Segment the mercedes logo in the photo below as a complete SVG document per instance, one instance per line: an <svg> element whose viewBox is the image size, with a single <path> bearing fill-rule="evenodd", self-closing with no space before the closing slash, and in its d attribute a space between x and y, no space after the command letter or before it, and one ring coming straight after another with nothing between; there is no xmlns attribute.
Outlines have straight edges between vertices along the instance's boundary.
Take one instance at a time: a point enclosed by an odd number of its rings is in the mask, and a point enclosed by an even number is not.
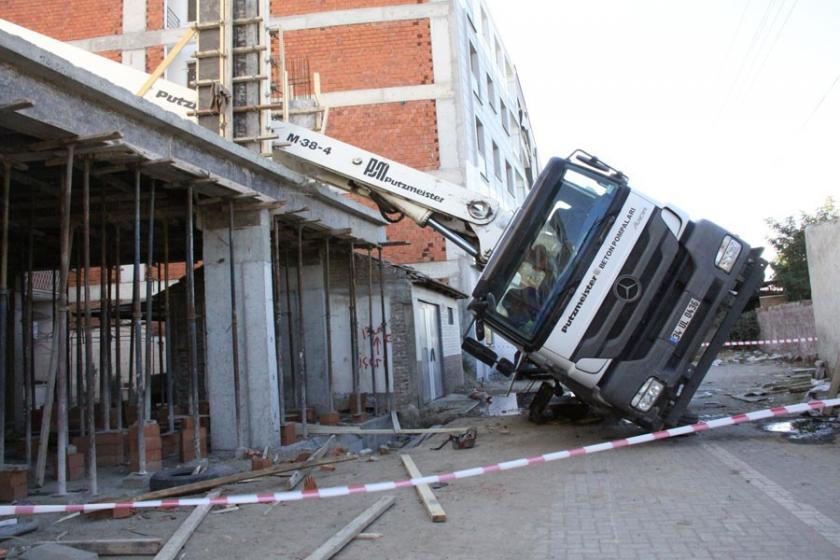
<svg viewBox="0 0 840 560"><path fill-rule="evenodd" d="M632 302L637 300L641 294L641 285L635 277L628 275L623 275L618 278L614 286L614 292L617 297L628 302Z"/></svg>

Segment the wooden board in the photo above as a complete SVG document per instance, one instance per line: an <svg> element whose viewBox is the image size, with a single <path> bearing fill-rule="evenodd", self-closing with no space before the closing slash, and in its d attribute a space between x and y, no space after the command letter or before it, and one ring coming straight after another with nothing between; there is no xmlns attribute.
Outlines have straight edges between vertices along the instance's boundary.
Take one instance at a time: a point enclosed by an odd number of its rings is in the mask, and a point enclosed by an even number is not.
<svg viewBox="0 0 840 560"><path fill-rule="evenodd" d="M397 435L404 434L408 435L446 433L450 434L466 432L472 428L468 426L458 427L425 428L409 429L403 429L396 431L390 428L376 429L364 429L353 426L328 426L313 424L308 424L308 430L311 435L328 434L382 435Z"/></svg>
<svg viewBox="0 0 840 560"><path fill-rule="evenodd" d="M334 459L321 461L309 464L305 463L295 463L283 465L278 465L264 469L239 473L227 476L145 493L133 496L118 498L109 497L96 500L92 503L127 502L155 500L198 493L206 491L225 485L277 474L292 473L299 470L303 467L317 467L322 465L333 464L356 459L356 455ZM290 479L297 478L292 475Z"/></svg>
<svg viewBox="0 0 840 560"><path fill-rule="evenodd" d="M105 539L71 540L36 542L31 546L36 546L44 544L57 544L91 552L105 556L149 556L157 554L161 548L162 542L160 538L131 538L129 539Z"/></svg>
<svg viewBox="0 0 840 560"><path fill-rule="evenodd" d="M395 500L394 496L387 496L380 499L324 543L308 556L306 560L327 560L335 555L389 508L394 504Z"/></svg>
<svg viewBox="0 0 840 560"><path fill-rule="evenodd" d="M430 517L433 522L444 522L448 519L446 514L432 490L427 484L416 485L415 488L421 501ZM401 454L400 457L408 473L411 478L420 478L423 476L410 456L406 454Z"/></svg>
<svg viewBox="0 0 840 560"><path fill-rule="evenodd" d="M160 551L155 555L154 560L174 560L185 544L213 507L212 505L204 505L195 507L185 521L175 532ZM211 499L217 497L221 494L221 490L216 490L206 496Z"/></svg>

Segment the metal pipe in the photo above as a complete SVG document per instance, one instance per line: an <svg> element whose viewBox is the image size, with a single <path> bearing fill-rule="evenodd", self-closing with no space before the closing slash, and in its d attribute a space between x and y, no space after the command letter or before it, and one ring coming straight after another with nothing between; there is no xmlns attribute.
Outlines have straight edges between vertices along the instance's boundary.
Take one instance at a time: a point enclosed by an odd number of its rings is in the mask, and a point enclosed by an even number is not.
<svg viewBox="0 0 840 560"><path fill-rule="evenodd" d="M134 217L134 254L133 277L133 313L132 332L135 385L137 396L135 405L137 418L138 470L141 474L146 474L145 431L145 392L142 359L140 350L141 344L141 334L140 330L141 312L140 288L141 236L141 213L140 206L141 174L139 168L135 170Z"/></svg>
<svg viewBox="0 0 840 560"><path fill-rule="evenodd" d="M86 379L86 408L88 427L88 455L87 459L88 467L89 485L93 494L98 493L98 478L96 460L95 390L92 349L91 328L90 287L90 171L91 162L89 158L84 158L83 190L83 225L82 240L84 275L84 320Z"/></svg>
<svg viewBox="0 0 840 560"><path fill-rule="evenodd" d="M155 198L156 183L152 179L150 189L148 228L147 261L145 269L146 301L145 324L146 329L145 338L145 371L143 403L144 407L144 416L147 421L151 421L151 406L153 363L154 350L152 333L153 317L153 285L152 274L154 258Z"/></svg>
<svg viewBox="0 0 840 560"><path fill-rule="evenodd" d="M6 404L7 362L6 358L7 350L7 331L8 291L7 280L8 258L9 214L9 205L11 181L11 163L4 160L3 203L2 244L0 248L0 372L0 406L2 410L0 414L0 467L5 463L5 426Z"/></svg>
<svg viewBox="0 0 840 560"><path fill-rule="evenodd" d="M374 332L373 311L373 300L372 277L373 273L372 256L372 248L369 244L367 248L368 266L368 284L367 288L368 304L368 334L370 354L370 365L371 371L372 391L374 402L374 415L378 417L379 411L379 405L377 395L377 382L376 378Z"/></svg>
<svg viewBox="0 0 840 560"><path fill-rule="evenodd" d="M279 407L281 426L285 425L286 418L285 397L285 382L282 364L282 341L281 337L282 307L280 301L280 284L279 221L274 217L273 226L274 231L272 253L274 258L272 267L274 294L275 347L277 370Z"/></svg>
<svg viewBox="0 0 840 560"><path fill-rule="evenodd" d="M32 310L33 300L33 281L32 277L33 267L34 240L33 229L34 207L34 194L30 199L30 209L27 230L27 257L26 286L23 333L24 345L24 355L26 367L24 369L24 403L26 416L25 421L25 454L27 467L31 465L32 461L32 411L34 403L33 396L33 382L34 360L32 326L33 314Z"/></svg>
<svg viewBox="0 0 840 560"><path fill-rule="evenodd" d="M298 311L299 321L298 325L299 333L299 359L301 378L301 415L303 438L308 437L307 382L307 374L305 356L305 324L303 294L303 225L298 225L298 234L297 273L298 297Z"/></svg>
<svg viewBox="0 0 840 560"><path fill-rule="evenodd" d="M104 313L105 358L106 388L108 399L108 429L111 430L110 419L111 413L113 409L112 404L116 397L113 391L113 368L112 353L111 349L113 340L111 326L112 289L114 274L110 261L107 266L106 293Z"/></svg>
<svg viewBox="0 0 840 560"><path fill-rule="evenodd" d="M163 333L162 284L162 263L158 257L156 269L157 285L157 295L158 299L156 307L157 323L157 337L158 359L158 375L163 374L164 362ZM167 401L166 387L161 387L160 413L162 414Z"/></svg>
<svg viewBox="0 0 840 560"><path fill-rule="evenodd" d="M457 233L448 228L433 218L428 218L426 224L451 241L457 246L473 257L478 258L480 254L478 250L471 244Z"/></svg>
<svg viewBox="0 0 840 560"><path fill-rule="evenodd" d="M193 187L190 183L187 188L186 233L186 277L187 299L187 317L189 361L192 401L192 414L194 422L194 438L193 442L195 458L199 460L201 456L200 439L200 428L198 375L197 364L198 357L197 348L196 316L195 303L194 280L193 215Z"/></svg>
<svg viewBox="0 0 840 560"><path fill-rule="evenodd" d="M115 361L116 365L113 382L114 383L113 394L116 400L116 409L117 429L121 431L123 428L123 409L122 386L121 337L121 297L120 293L121 275L121 253L120 228L118 224L115 224L115 262L116 266L115 273L115 322Z"/></svg>
<svg viewBox="0 0 840 560"><path fill-rule="evenodd" d="M293 399L293 406L298 407L297 378L297 370L295 358L294 330L291 294L291 284L289 270L289 255L288 251L284 251L284 268L286 295L287 320L289 339L289 347L291 383L291 388Z"/></svg>
<svg viewBox="0 0 840 560"><path fill-rule="evenodd" d="M166 380L167 386L167 400L168 410L169 432L175 432L174 403L174 391L173 368L171 346L170 294L169 291L169 235L168 220L164 220L164 267L165 289L164 297L165 327Z"/></svg>
<svg viewBox="0 0 840 560"><path fill-rule="evenodd" d="M324 249L324 283L325 317L326 350L327 372L328 404L329 412L335 412L333 389L334 389L333 374L331 325L332 320L331 315L331 305L330 294L331 290L330 249L330 242L329 238L325 238Z"/></svg>
<svg viewBox="0 0 840 560"><path fill-rule="evenodd" d="M383 350L383 366L385 378L385 386L387 410L389 412L393 411L393 397L391 389L387 328L385 297L384 265L382 254L382 249L381 245L377 247L378 251L380 295L381 317L382 342Z"/></svg>
<svg viewBox="0 0 840 560"><path fill-rule="evenodd" d="M228 202L228 230L231 310L231 328L232 350L234 395L235 403L234 403L237 450L241 450L243 446L241 426L240 381L239 352L238 327L236 291L235 258L233 230L234 230L234 203L232 199Z"/></svg>
<svg viewBox="0 0 840 560"><path fill-rule="evenodd" d="M351 356L352 380L352 389L355 402L354 410L350 411L358 418L361 418L362 410L360 394L360 384L358 362L359 351L358 346L356 291L355 243L351 241L349 246L350 250L349 255L350 259L349 264L350 313Z"/></svg>
<svg viewBox="0 0 840 560"><path fill-rule="evenodd" d="M81 267L81 256L80 251L76 250L76 268L75 312L74 317L75 321L76 341L76 375L77 405L79 409L80 423L80 436L86 436L86 421L85 394L83 350L82 345L83 341L82 332L81 307L82 296L81 295L82 276ZM77 243L77 248L81 243Z"/></svg>
<svg viewBox="0 0 840 560"><path fill-rule="evenodd" d="M50 358L48 368L48 379L46 397L42 411L41 426L35 470L36 485L43 488L45 476L46 459L48 443L49 442L56 381L56 364L58 348L58 340L56 334L57 329L56 325L57 291L56 271L52 270L52 327L50 351ZM62 211L59 207L59 216ZM64 182L62 177L62 186Z"/></svg>
<svg viewBox="0 0 840 560"><path fill-rule="evenodd" d="M67 158L65 176L62 195L62 210L60 240L59 300L57 304L58 312L57 322L58 330L57 365L56 382L58 405L57 455L58 483L58 495L65 495L67 491L66 486L66 455L68 440L68 413L67 406L68 392L66 360L62 358L66 355L67 303L67 289L71 246L70 239L70 228L71 198L73 174L73 165L75 146L71 144L67 148ZM94 485L91 490L96 490Z"/></svg>
<svg viewBox="0 0 840 560"><path fill-rule="evenodd" d="M108 369L107 351L108 311L106 293L108 285L106 276L108 268L106 244L106 223L105 186L103 182L100 191L101 200L100 211L100 298L99 345L100 400L103 430L110 431L110 373Z"/></svg>

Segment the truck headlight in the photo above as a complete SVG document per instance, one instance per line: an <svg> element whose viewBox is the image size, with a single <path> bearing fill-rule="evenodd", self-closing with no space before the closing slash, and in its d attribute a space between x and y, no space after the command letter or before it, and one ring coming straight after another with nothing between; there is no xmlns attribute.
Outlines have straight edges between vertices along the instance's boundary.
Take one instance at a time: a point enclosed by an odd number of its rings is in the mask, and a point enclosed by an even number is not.
<svg viewBox="0 0 840 560"><path fill-rule="evenodd" d="M729 235L726 235L723 240L718 251L715 261L715 265L728 273L730 273L741 251L742 247L741 243Z"/></svg>
<svg viewBox="0 0 840 560"><path fill-rule="evenodd" d="M664 387L663 383L651 376L643 385L631 401L631 406L643 412L649 411L660 395Z"/></svg>

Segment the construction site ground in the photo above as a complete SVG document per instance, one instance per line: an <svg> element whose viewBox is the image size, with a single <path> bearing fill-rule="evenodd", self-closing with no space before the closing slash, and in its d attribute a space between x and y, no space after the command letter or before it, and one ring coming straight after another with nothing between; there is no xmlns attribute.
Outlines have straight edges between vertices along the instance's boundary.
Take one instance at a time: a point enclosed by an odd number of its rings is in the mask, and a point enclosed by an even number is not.
<svg viewBox="0 0 840 560"><path fill-rule="evenodd" d="M832 433L798 441L768 430L764 421L501 473L456 481L434 490L449 519L443 523L432 523L412 488L389 492L397 503L364 531L381 535L380 539L352 541L337 557L345 560L379 558L397 559L610 558L840 558L840 485L836 485L840 451ZM553 422L536 426L520 415L499 417L485 416L457 419L454 424L478 426L479 437L474 449L456 450L448 445L435 452L446 436L438 434L415 448L337 464L334 471L317 470L313 472L319 488L408 478L398 454L407 451L424 474L440 473L635 435L642 431L627 423L610 420L588 424ZM383 495L361 494L345 497L272 505L248 505L210 513L187 543L180 558L304 558ZM757 363L724 363L713 368L695 398L694 407L703 419L801 401L806 394L781 391L758 397L759 403L732 398L768 384L796 384L797 366L770 360ZM128 519L93 521L77 517L53 526L60 515L41 516L42 529L20 541L151 536L167 539L189 513L187 509L141 512ZM261 493L277 489L278 480L271 477L227 487L227 494Z"/></svg>

